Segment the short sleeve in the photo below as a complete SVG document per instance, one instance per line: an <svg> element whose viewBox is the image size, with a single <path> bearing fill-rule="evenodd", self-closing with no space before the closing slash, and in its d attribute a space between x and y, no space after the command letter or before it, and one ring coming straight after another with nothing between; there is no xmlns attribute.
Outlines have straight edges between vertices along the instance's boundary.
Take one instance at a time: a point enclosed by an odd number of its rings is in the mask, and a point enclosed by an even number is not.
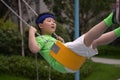
<svg viewBox="0 0 120 80"><path fill-rule="evenodd" d="M36 39L37 43L41 49L44 45L45 43L45 41L39 36L37 36Z"/></svg>

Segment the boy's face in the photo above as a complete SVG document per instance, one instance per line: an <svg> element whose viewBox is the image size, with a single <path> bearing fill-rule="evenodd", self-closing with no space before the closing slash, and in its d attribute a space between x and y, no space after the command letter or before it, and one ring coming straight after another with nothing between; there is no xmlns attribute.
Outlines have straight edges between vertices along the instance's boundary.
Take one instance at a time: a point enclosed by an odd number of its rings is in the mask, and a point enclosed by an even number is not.
<svg viewBox="0 0 120 80"><path fill-rule="evenodd" d="M42 32L42 34L50 34L50 35L55 32L56 28L56 24L54 19L50 17L46 18L43 22L43 24L42 22L39 26Z"/></svg>

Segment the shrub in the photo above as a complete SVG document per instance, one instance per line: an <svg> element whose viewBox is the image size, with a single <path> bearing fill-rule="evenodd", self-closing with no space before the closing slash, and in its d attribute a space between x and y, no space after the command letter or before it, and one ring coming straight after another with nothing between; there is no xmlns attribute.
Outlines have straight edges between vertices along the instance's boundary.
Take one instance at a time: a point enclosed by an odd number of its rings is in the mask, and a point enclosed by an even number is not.
<svg viewBox="0 0 120 80"><path fill-rule="evenodd" d="M107 57L114 58L119 58L120 60L120 53L119 55L120 51L119 47L120 49L120 47L112 46L102 46L98 48L99 54L97 56Z"/></svg>
<svg viewBox="0 0 120 80"><path fill-rule="evenodd" d="M0 27L1 25L0 30L0 53L9 54L18 54L20 51L21 42L20 44L21 41L21 36L19 31L18 30L18 26L11 22L13 21L9 20L5 22L1 19L0 20Z"/></svg>
<svg viewBox="0 0 120 80"><path fill-rule="evenodd" d="M17 54L21 52L20 50L21 42L20 34L17 32L13 30L0 30L0 35L1 33L0 38L0 45L1 43L0 48L0 53L9 54L9 55L12 54Z"/></svg>
<svg viewBox="0 0 120 80"><path fill-rule="evenodd" d="M36 64L35 59L29 57L15 56L2 56L1 54L0 58L1 62L0 60L0 74L11 74L13 75L27 77L31 79L29 80L36 80ZM37 61L38 66L39 78L41 80L48 80L49 69L49 65L43 60L38 59L38 63ZM74 74L66 73L67 74L60 73L52 69L51 70L51 79L54 80L73 80L74 78ZM92 67L93 63L90 61L86 61L86 62L83 66L85 67L82 67L80 71L82 73L79 75L83 76L80 78L83 78L89 76L89 74L93 71Z"/></svg>
<svg viewBox="0 0 120 80"><path fill-rule="evenodd" d="M35 59L29 57L15 56L8 56L10 57L6 56L0 56L0 61L1 59L0 64L0 74L4 74L4 73L8 74L12 74L17 76L21 76L30 78L30 80L36 80L36 66ZM48 80L49 67L47 63L46 65L46 62L42 60L41 59L38 63L39 76L40 80ZM66 79L69 80L73 80L73 74L63 74L53 70L52 68L51 72L52 76L50 77L54 80L62 80Z"/></svg>

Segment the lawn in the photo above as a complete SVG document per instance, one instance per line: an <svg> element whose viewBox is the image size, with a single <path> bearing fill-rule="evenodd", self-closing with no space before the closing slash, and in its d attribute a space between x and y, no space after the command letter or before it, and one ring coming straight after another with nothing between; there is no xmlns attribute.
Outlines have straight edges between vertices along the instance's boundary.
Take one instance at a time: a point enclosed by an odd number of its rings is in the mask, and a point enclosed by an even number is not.
<svg viewBox="0 0 120 80"><path fill-rule="evenodd" d="M29 79L21 77L11 75L3 74L1 75L0 76L0 80L29 80Z"/></svg>
<svg viewBox="0 0 120 80"><path fill-rule="evenodd" d="M82 80L118 80L116 79L120 78L120 65L111 65L105 64L97 63L92 67L94 68L92 73L85 79Z"/></svg>

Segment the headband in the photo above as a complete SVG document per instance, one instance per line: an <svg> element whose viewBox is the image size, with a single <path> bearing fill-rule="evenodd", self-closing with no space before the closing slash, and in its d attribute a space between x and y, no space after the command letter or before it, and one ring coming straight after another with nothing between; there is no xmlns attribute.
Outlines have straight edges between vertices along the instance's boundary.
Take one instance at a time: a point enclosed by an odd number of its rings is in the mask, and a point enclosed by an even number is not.
<svg viewBox="0 0 120 80"><path fill-rule="evenodd" d="M36 23L38 23L36 24L42 23L45 19L49 17L55 19L54 15L50 14L45 14L41 16L37 19Z"/></svg>

